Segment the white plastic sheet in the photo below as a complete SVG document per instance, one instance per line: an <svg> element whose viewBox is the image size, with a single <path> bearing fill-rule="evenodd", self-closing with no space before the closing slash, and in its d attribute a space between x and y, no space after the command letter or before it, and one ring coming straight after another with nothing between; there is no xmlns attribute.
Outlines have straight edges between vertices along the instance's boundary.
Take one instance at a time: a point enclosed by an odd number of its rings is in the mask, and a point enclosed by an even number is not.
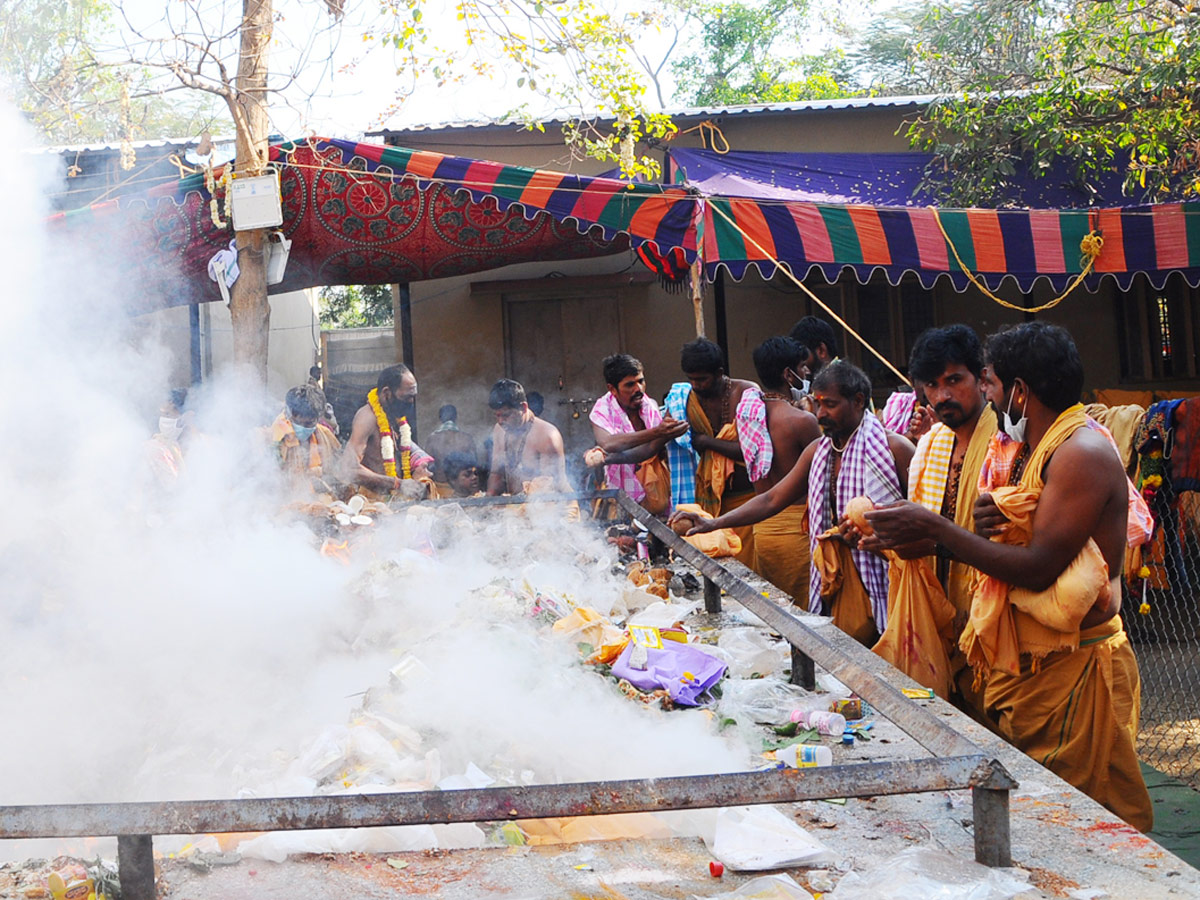
<svg viewBox="0 0 1200 900"><path fill-rule="evenodd" d="M836 860L835 855L791 819L771 806L725 808L718 813L713 840L709 848L716 858L732 870L749 871L804 866L828 865Z"/></svg>
<svg viewBox="0 0 1200 900"><path fill-rule="evenodd" d="M752 879L733 891L712 896L706 900L814 900L813 895L799 886L797 882L786 874L773 874ZM697 895L692 894L693 900L705 900Z"/></svg>
<svg viewBox="0 0 1200 900"><path fill-rule="evenodd" d="M1030 889L1030 884L1011 870L989 868L971 860L958 858L945 851L929 847L912 847L878 863L862 873L848 872L828 896L829 900L908 900L919 897L923 900L1005 900Z"/></svg>

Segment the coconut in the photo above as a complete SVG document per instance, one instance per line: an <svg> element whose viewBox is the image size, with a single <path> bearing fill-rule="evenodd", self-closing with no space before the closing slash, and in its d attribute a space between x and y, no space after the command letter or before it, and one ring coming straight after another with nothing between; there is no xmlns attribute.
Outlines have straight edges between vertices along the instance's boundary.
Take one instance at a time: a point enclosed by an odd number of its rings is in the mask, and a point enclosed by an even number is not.
<svg viewBox="0 0 1200 900"><path fill-rule="evenodd" d="M873 501L866 497L861 496L851 499L845 506L845 514L864 535L874 535L874 530L866 518L865 513L875 508Z"/></svg>

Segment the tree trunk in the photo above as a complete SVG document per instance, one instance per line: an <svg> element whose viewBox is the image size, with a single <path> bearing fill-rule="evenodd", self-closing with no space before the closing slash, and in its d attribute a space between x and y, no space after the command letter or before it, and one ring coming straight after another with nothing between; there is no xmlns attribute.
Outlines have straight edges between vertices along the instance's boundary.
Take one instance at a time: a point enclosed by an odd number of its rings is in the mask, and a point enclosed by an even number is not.
<svg viewBox="0 0 1200 900"><path fill-rule="evenodd" d="M266 97L269 48L273 22L272 0L243 0L243 18L241 28L241 49L235 96L229 101L236 126L237 150L234 172L239 176L261 175L266 165L269 127ZM266 382L270 309L267 294L265 255L266 230L257 229L236 233L240 274L230 293L234 362L251 369L262 383Z"/></svg>

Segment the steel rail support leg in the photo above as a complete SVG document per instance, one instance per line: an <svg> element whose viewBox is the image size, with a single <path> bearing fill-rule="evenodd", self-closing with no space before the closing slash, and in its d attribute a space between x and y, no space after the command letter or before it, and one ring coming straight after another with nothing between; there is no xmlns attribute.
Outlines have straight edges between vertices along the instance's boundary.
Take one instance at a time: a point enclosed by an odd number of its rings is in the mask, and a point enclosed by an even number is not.
<svg viewBox="0 0 1200 900"><path fill-rule="evenodd" d="M814 661L792 644L791 648L791 683L798 685L809 691L815 690L816 685Z"/></svg>
<svg viewBox="0 0 1200 900"><path fill-rule="evenodd" d="M704 577L703 582L703 588L704 604L706 613L720 613L722 609L721 593L721 589L719 585L708 577Z"/></svg>
<svg viewBox="0 0 1200 900"><path fill-rule="evenodd" d="M977 780L972 787L974 845L976 862L993 867L1007 867L1012 865L1010 821L1010 791L1019 785L997 760L992 760L981 773L983 777Z"/></svg>
<svg viewBox="0 0 1200 900"><path fill-rule="evenodd" d="M118 843L118 872L123 900L155 900L155 880L152 835L119 835L117 839Z"/></svg>

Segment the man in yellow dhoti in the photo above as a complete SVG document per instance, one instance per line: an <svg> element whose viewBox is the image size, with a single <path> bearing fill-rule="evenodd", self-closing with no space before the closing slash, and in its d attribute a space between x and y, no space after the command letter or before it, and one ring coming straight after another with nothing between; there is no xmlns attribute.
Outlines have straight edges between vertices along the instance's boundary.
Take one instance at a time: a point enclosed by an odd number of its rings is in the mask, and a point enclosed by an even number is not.
<svg viewBox="0 0 1200 900"><path fill-rule="evenodd" d="M693 533L751 525L778 514L807 495L810 549L812 560L808 610L832 615L834 624L868 646L873 646L887 623L888 569L883 557L853 545L845 509L851 498L866 497L879 506L904 497L913 447L904 437L885 431L877 418L865 410L872 388L865 372L842 360L825 366L813 381L813 396L823 437L810 443L790 471L775 485L734 510L713 520L691 521Z"/></svg>
<svg viewBox="0 0 1200 900"><path fill-rule="evenodd" d="M982 391L983 350L977 334L965 324L927 330L919 337L910 356L909 373L917 389L923 392L937 421L919 440L909 471L908 499L970 530L973 524L973 507L979 493L977 484L990 439L997 429L995 414L986 405ZM984 717L981 693L972 689L972 675L957 644L970 610L976 571L929 540L901 550L889 569L889 623L874 651L916 680L980 719Z"/></svg>
<svg viewBox="0 0 1200 900"><path fill-rule="evenodd" d="M701 338L684 345L681 351L681 368L692 387L685 406L693 450L700 454L695 480L695 501L713 516L722 515L736 509L754 496L754 489L747 474L734 422L734 413L746 389L755 387L752 382L731 378L726 374L723 353L717 344ZM754 566L753 526L747 525L734 529L743 544L736 558L747 566Z"/></svg>
<svg viewBox="0 0 1200 900"><path fill-rule="evenodd" d="M976 535L919 504L903 503L866 514L882 546L897 547L932 539L981 573L959 646L984 687L984 701L1004 738L1143 832L1152 826L1153 810L1134 751L1140 705L1140 684L1134 655L1119 618L1121 573L1127 541L1129 497L1126 475L1107 438L1091 428L1079 400L1083 383L1082 365L1074 342L1064 329L1041 322L1030 322L992 335L987 346L989 399L1003 411L1002 429L1021 448L1005 484L979 496L975 506Z"/></svg>
<svg viewBox="0 0 1200 900"><path fill-rule="evenodd" d="M735 413L738 437L746 467L756 493L763 493L780 482L797 463L805 447L822 436L815 416L791 406L790 384L802 380L799 372L808 354L807 348L788 337L772 337L754 350L753 361L763 390L751 388L744 391ZM755 558L752 568L803 606L808 595L811 558L808 545L807 504L799 501L753 526Z"/></svg>

